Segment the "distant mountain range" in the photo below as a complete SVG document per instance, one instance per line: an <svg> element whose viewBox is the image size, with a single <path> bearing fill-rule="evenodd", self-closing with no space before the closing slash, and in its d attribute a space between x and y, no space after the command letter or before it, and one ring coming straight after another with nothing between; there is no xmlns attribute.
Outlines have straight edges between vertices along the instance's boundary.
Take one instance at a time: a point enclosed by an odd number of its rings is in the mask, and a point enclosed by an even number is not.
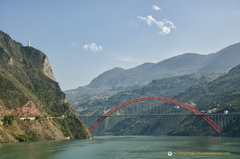
<svg viewBox="0 0 240 159"><path fill-rule="evenodd" d="M120 104L130 100L145 97L152 97L154 96L171 98L186 103L194 103L197 110L201 111L205 111L217 108L219 113L223 115L224 110L228 110L232 114L240 112L240 65L238 65L231 69L228 73L221 76L213 73L209 74L192 74L181 76L171 77L152 81L152 82L145 86L140 88L117 93L107 98L94 98L75 107L77 111L81 115L99 115L103 114L103 110L108 110ZM194 135L198 136L207 135L219 135L197 116L193 116L189 116L181 117L177 116L173 117L159 116L157 118L143 117L137 117L129 119L123 119L114 124L111 124L112 118L107 118L105 123L97 129L97 135L107 134L118 135L125 135L126 131L130 135ZM228 121L220 135L229 136L240 136L240 116L235 116L234 118L228 119ZM154 101L149 101L144 103L144 106L150 113L151 109L151 105L167 105L169 110L174 108L166 103L161 103ZM134 109L125 109L127 114L131 114ZM139 102L133 105L141 107L143 103ZM125 110L120 110L123 115ZM138 124L140 120L142 124Z"/></svg>
<svg viewBox="0 0 240 159"><path fill-rule="evenodd" d="M115 93L121 91L129 90L134 88L138 88L149 83L150 82L155 79L159 79L169 77L193 73L226 73L232 68L240 63L240 43L238 43L227 47L215 53L212 53L207 55L203 55L195 53L187 53L180 55L161 61L157 63L145 63L136 67L129 69L118 68L114 68L103 73L91 81L91 83L86 86L71 90L66 91L68 97L79 95L90 94L95 94L107 92L113 92Z"/></svg>

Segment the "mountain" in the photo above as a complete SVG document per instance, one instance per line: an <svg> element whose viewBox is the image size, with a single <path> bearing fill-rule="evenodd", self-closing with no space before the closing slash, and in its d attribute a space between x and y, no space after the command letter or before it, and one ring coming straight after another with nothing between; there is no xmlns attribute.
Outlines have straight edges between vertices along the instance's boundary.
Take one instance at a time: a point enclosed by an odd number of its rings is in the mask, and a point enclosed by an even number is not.
<svg viewBox="0 0 240 159"><path fill-rule="evenodd" d="M68 102L65 94L61 90L58 83L56 82L48 59L46 55L40 51L32 47L26 47L19 43L11 39L11 37L0 30L0 120L1 118L0 127L0 142L7 142L27 140L39 140L60 139L64 139L65 137L78 138L90 138L91 136L86 127L76 116L76 113L72 107Z"/></svg>
<svg viewBox="0 0 240 159"><path fill-rule="evenodd" d="M107 98L97 99L80 104L77 110L82 115L96 115L103 114L103 110L108 110L113 107L130 100L142 97L153 96L164 97L171 98L186 103L194 103L197 110L202 111L212 110L212 109L217 108L218 112L223 115L224 110L228 110L232 114L240 113L240 65L238 65L231 69L227 74L217 77L217 74L195 74L173 77L157 80L153 80L150 84L138 89L121 92ZM106 134L123 135L123 132L127 132L130 135L187 135L196 135L200 136L205 135L219 135L204 122L202 119L197 116L173 116L165 117L167 116L149 117L134 117L117 121L113 124L113 118L106 118L106 124L99 125L98 133ZM223 130L220 135L227 136L240 136L240 128L239 124L240 118L237 116L224 116L226 124L223 128ZM149 112L151 109L147 110L147 108L151 108L151 105L157 105L161 104L170 110L174 108L167 103L161 103L154 101L143 102L145 110ZM141 107L141 103L138 102L133 105ZM131 114L129 111L134 110L129 108L127 112ZM125 113L122 110L121 113Z"/></svg>
<svg viewBox="0 0 240 159"><path fill-rule="evenodd" d="M147 85L141 88L120 92L109 97L95 98L91 100L86 100L86 102L76 105L75 108L80 116L89 115L99 115L103 114L103 110L108 110L120 104L133 99L144 97L150 97L154 96L161 97L172 98L175 96L196 85L199 85L214 80L222 74L216 74L210 73L212 74L192 74L180 76L164 78L165 79L154 80ZM132 131L132 134L145 134L146 135L154 132L159 135L159 131L152 129L152 132L146 131L143 133L143 129L149 125L154 125L153 123L157 121L150 121L148 120L143 122L146 124L142 124L136 129L130 129L133 127L127 127L125 122L122 121L115 126L111 131L112 134L120 134L122 127L125 127L126 132ZM114 125L108 125L102 129L98 129L98 135L106 133L105 131L110 129ZM153 101L149 101L144 104L146 109L152 105L158 105L160 102ZM165 130L162 135L166 135L170 130ZM134 125L134 119L132 123L128 121L129 124ZM113 120L108 118L104 120ZM139 104L140 103L135 103L135 106ZM160 121L166 121L163 119ZM173 120L172 118L168 120Z"/></svg>
<svg viewBox="0 0 240 159"><path fill-rule="evenodd" d="M188 101L192 101L197 104L196 108L200 110L209 110L215 108L217 108L219 112L223 113L224 110L228 110L231 113L239 113L240 111L240 72L240 64L229 71L229 73L214 80L208 83L203 84L198 86L192 87L185 92L183 92L176 96L174 98L184 102ZM203 122L197 118L193 119L187 118L173 131L169 134L172 135L208 135L203 131L197 127ZM240 136L240 128L239 124L240 118L238 116L233 117L229 122L223 129L223 135L234 136ZM190 127L191 131L188 131ZM199 131L192 131L197 130Z"/></svg>
<svg viewBox="0 0 240 159"><path fill-rule="evenodd" d="M221 50L215 54L212 54L215 56L210 57L210 62L205 66L201 68L199 72L228 72L230 69L239 64L240 43L238 43L233 45L232 45Z"/></svg>
<svg viewBox="0 0 240 159"><path fill-rule="evenodd" d="M215 106L212 104L220 102L220 104L222 99L223 101L226 97L230 97L233 94L240 91L240 65L237 65L237 66L233 68L225 75L221 76L218 78L212 81L198 86L194 86L185 92L183 92L173 98L183 101L188 101L190 100L194 102L198 105L202 105L201 109L209 109ZM229 101L229 104L233 104L233 101ZM201 108L199 107L197 106L197 108Z"/></svg>
<svg viewBox="0 0 240 159"><path fill-rule="evenodd" d="M207 55L203 55L195 53L187 53L180 55L161 61L157 63L145 63L134 68L129 69L115 68L111 70L105 72L100 75L91 81L91 83L86 86L77 88L72 90L66 91L66 93L70 102L75 103L75 99L87 94L89 95L93 94L95 95L101 93L114 93L140 87L147 84L153 80L158 79L193 73L213 73L211 72L220 73L226 73L233 67L239 64L240 58L240 43L238 43L227 47L215 53L212 53Z"/></svg>

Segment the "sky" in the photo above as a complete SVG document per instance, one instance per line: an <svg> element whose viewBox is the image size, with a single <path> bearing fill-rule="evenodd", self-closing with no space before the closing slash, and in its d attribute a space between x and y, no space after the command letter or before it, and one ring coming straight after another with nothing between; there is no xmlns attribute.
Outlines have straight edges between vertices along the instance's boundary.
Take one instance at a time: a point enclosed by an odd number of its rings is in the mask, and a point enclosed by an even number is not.
<svg viewBox="0 0 240 159"><path fill-rule="evenodd" d="M158 62L171 57L185 53L194 53L205 54L214 53L230 45L240 42L240 0L40 0L36 1L22 0L0 0L0 29L8 34L15 40L26 46L30 39L31 46L44 52L48 57L56 79L59 83L62 90L67 90L72 89L89 84L92 80L100 74L115 67L120 67L126 69L135 67L146 62Z"/></svg>

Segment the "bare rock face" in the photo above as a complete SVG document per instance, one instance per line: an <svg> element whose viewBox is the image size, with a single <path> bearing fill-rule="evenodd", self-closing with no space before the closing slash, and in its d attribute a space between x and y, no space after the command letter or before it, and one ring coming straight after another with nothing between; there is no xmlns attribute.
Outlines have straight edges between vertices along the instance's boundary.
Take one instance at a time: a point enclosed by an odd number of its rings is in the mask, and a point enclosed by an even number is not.
<svg viewBox="0 0 240 159"><path fill-rule="evenodd" d="M3 47L1 43L0 44L0 58L6 63L10 65L13 65L13 59L12 58L9 54L7 50Z"/></svg>
<svg viewBox="0 0 240 159"><path fill-rule="evenodd" d="M10 57L8 61L9 66L10 65L13 65L13 59Z"/></svg>
<svg viewBox="0 0 240 159"><path fill-rule="evenodd" d="M43 64L43 72L46 76L55 81L56 81L51 68L50 63L48 58L46 57Z"/></svg>
<svg viewBox="0 0 240 159"><path fill-rule="evenodd" d="M25 116L23 117L32 116L37 116L41 115L40 111L36 108L35 104L31 101L27 102L23 107L20 108L12 109L9 111L9 114L16 116Z"/></svg>

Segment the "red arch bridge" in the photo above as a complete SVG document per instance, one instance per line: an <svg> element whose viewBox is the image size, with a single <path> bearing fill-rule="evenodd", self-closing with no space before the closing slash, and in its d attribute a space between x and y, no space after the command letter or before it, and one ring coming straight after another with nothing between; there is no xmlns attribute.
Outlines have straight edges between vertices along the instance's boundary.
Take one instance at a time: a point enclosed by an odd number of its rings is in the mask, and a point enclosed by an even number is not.
<svg viewBox="0 0 240 159"><path fill-rule="evenodd" d="M208 124L217 132L220 132L221 130L220 126L219 126L214 122L207 116L199 111L190 106L186 104L173 99L166 98L162 97L142 97L144 98L139 98L128 101L121 104L111 109L104 114L105 115L99 116L99 118L88 128L91 133L105 118L106 118L110 116L115 112L124 107L128 105L136 102L152 100L157 100L164 101L168 102L173 103L188 110L193 113L193 114L198 116L201 118ZM171 115L175 115L177 114L173 114ZM82 117L84 117L83 115ZM86 115L85 117L87 117Z"/></svg>

